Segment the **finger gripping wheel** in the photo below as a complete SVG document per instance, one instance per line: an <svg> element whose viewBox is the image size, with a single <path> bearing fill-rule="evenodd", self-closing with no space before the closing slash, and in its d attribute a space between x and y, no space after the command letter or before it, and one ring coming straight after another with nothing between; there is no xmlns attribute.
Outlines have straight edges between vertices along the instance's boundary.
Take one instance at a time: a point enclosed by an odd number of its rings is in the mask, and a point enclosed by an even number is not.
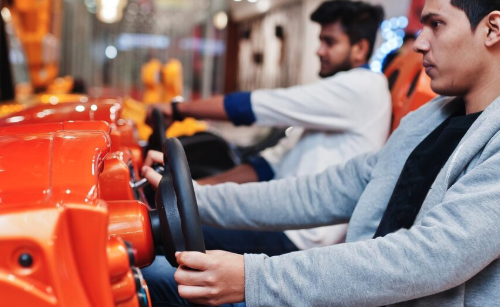
<svg viewBox="0 0 500 307"><path fill-rule="evenodd" d="M165 164L165 169L156 194L156 203L157 211L160 222L161 234L166 258L172 266L178 267L175 256L175 251L194 251L205 252L205 247L195 194L188 164L182 145L176 138L166 139L163 149Z"/></svg>

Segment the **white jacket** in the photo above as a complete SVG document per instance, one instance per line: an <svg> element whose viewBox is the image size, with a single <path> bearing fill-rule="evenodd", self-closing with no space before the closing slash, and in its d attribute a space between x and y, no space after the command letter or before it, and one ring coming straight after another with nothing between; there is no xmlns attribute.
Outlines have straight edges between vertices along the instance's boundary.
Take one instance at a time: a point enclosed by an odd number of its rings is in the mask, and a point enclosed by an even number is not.
<svg viewBox="0 0 500 307"><path fill-rule="evenodd" d="M341 72L312 84L284 89L254 91L251 95L251 106L256 118L256 124L264 126L299 126L304 128L294 128L289 137L282 140L274 147L265 150L261 154L274 171L275 179L312 174L321 172L330 166L342 163L362 153L379 150L384 145L389 133L391 117L391 100L385 76L363 68L357 68L345 72ZM285 233L298 248L305 249L336 244L344 241L347 224L303 230L285 231Z"/></svg>

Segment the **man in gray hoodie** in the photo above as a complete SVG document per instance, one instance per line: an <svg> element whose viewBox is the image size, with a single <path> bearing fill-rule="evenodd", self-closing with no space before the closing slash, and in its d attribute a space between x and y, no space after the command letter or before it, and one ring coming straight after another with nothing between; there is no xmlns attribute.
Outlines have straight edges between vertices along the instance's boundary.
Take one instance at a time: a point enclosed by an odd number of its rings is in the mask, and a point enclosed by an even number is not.
<svg viewBox="0 0 500 307"><path fill-rule="evenodd" d="M179 295L193 303L215 305L245 301L247 306L500 306L500 261L500 168L500 0L427 0L422 15L423 29L415 44L415 50L424 54L424 65L434 91L443 95L405 118L381 151L356 157L343 165L332 167L318 175L244 185L230 184L196 187L202 223L223 228L276 230L295 229L335 224L349 221L347 243L297 252L276 257L248 254L240 255L219 251L177 253L177 261L181 265L175 274ZM147 168L145 175L150 178L157 176Z"/></svg>

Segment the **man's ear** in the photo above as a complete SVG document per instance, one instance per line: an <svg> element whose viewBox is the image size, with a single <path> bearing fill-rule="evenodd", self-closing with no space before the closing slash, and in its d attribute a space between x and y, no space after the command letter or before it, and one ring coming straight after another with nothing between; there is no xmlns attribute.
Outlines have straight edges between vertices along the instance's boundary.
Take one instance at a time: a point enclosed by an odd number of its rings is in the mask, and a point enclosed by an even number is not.
<svg viewBox="0 0 500 307"><path fill-rule="evenodd" d="M493 11L486 17L488 33L485 42L486 47L491 47L500 42L500 11Z"/></svg>
<svg viewBox="0 0 500 307"><path fill-rule="evenodd" d="M352 56L354 57L354 60L359 61L365 62L370 48L370 44L368 40L366 39L362 39L355 44L354 43Z"/></svg>

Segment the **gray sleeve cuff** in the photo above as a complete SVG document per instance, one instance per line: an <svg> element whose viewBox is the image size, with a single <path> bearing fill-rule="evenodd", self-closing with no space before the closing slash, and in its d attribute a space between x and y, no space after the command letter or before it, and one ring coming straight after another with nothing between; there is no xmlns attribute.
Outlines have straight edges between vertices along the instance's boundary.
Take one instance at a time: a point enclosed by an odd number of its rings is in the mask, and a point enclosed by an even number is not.
<svg viewBox="0 0 500 307"><path fill-rule="evenodd" d="M255 307L259 306L260 301L258 275L259 269L263 267L264 261L269 256L262 254L244 254L245 278L245 301L247 307Z"/></svg>

